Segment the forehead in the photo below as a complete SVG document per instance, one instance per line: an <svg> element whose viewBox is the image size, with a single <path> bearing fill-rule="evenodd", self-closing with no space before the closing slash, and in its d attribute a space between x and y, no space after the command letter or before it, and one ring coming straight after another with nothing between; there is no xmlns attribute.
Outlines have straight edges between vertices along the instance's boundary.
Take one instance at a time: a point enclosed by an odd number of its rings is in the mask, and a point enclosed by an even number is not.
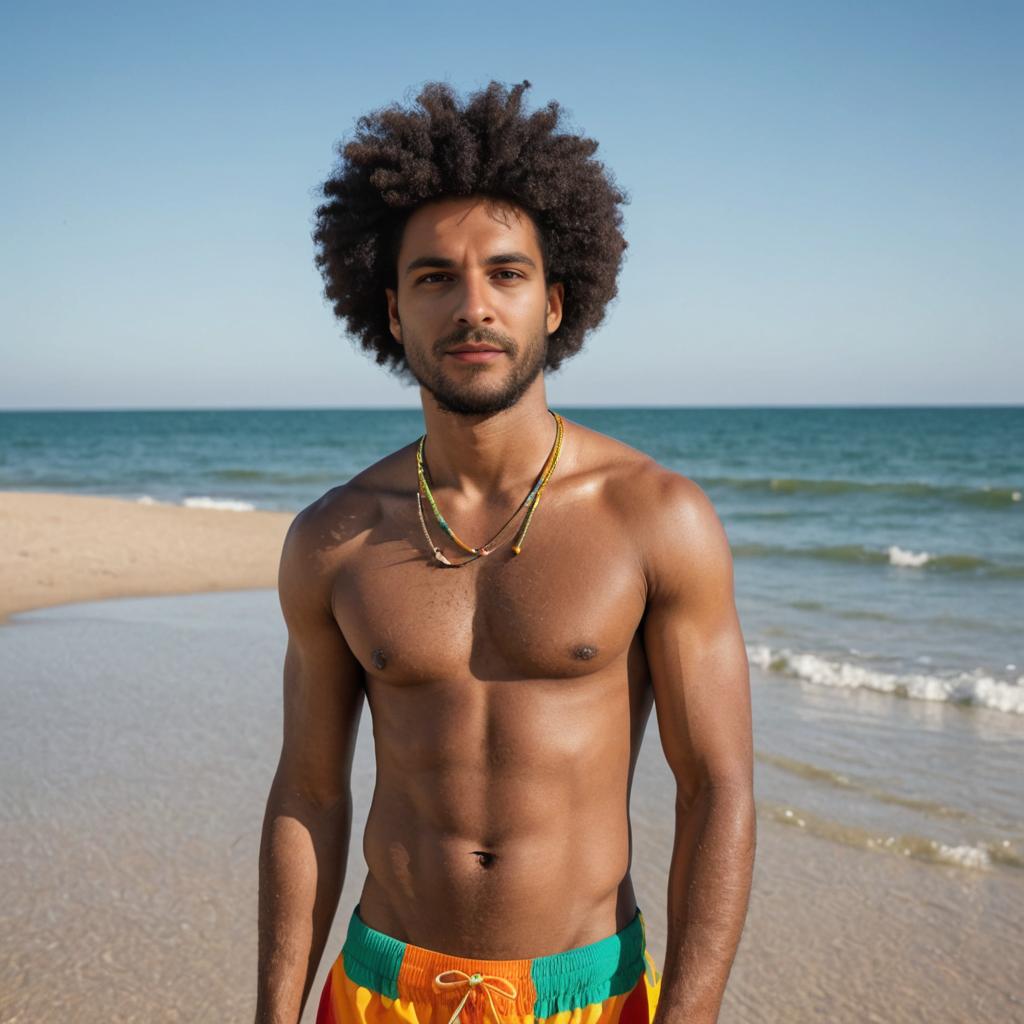
<svg viewBox="0 0 1024 1024"><path fill-rule="evenodd" d="M400 260L411 259L427 254L452 257L469 248L480 250L483 255L506 251L519 251L540 258L540 247L536 228L531 217L519 206L478 197L468 197L431 202L417 209L405 224L400 250Z"/></svg>

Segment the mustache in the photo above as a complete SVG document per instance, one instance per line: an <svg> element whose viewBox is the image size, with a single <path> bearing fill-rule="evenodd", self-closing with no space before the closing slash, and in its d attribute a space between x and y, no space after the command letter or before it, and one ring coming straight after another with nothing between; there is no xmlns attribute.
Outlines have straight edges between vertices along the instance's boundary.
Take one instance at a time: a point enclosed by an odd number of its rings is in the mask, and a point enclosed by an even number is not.
<svg viewBox="0 0 1024 1024"><path fill-rule="evenodd" d="M478 327L462 326L437 341L435 347L441 354L458 345L468 343L484 343L497 346L507 352L514 352L516 347L514 340L498 332L486 327Z"/></svg>

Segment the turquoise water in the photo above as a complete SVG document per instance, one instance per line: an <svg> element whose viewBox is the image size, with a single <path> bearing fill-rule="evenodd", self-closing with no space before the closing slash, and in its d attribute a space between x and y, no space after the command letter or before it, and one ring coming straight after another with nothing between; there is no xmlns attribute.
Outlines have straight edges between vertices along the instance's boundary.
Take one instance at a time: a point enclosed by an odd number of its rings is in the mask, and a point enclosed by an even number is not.
<svg viewBox="0 0 1024 1024"><path fill-rule="evenodd" d="M752 662L776 676L817 686L874 690L894 697L980 707L1015 715L1024 711L1024 407L891 408L591 409L561 408L572 419L622 440L699 483L711 497L727 530L735 557L737 601ZM136 500L295 511L376 459L418 437L424 426L419 410L240 411L0 413L0 488L117 495Z"/></svg>

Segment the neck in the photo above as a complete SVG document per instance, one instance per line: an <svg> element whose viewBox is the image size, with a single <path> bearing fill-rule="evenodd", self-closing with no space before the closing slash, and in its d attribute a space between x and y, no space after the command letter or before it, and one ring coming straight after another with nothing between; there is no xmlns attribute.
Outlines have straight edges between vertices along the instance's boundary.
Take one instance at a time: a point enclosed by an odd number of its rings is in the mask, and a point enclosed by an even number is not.
<svg viewBox="0 0 1024 1024"><path fill-rule="evenodd" d="M475 416L450 413L440 409L430 393L421 388L426 432L426 458L433 489L453 488L467 498L493 498L505 491L522 489L536 478L554 442L555 422L548 409L543 379L542 374L514 406L497 413Z"/></svg>

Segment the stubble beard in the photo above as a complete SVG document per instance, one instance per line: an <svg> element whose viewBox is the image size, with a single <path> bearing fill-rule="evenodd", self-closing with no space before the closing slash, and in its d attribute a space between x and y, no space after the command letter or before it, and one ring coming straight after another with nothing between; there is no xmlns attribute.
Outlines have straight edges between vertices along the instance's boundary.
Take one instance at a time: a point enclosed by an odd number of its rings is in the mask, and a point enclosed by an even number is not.
<svg viewBox="0 0 1024 1024"><path fill-rule="evenodd" d="M522 345L507 336L486 328L462 329L434 343L432 356L422 356L416 345L406 346L406 361L410 371L420 385L430 393L441 410L455 415L468 416L490 415L512 407L519 401L544 368L547 356L548 334L543 326L531 339ZM491 364L467 365L463 380L454 379L443 370L444 355L450 348L468 341L496 344L504 350L511 369L500 385L480 386L477 381L495 373Z"/></svg>

